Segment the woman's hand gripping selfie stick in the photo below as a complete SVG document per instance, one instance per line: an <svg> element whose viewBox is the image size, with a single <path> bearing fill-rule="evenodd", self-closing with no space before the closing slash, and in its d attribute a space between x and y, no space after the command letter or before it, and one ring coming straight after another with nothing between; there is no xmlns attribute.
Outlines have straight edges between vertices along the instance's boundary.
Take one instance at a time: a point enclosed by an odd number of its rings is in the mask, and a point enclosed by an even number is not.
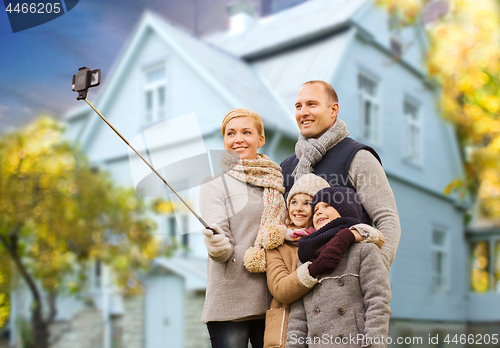
<svg viewBox="0 0 500 348"><path fill-rule="evenodd" d="M134 152L138 155L163 182L181 201L206 229L208 229L212 231L214 235L218 233L215 229L211 228L187 203L171 186L155 169L113 126L86 98L89 87L93 87L99 85L100 81L100 69L90 71L90 69L84 67L79 69L79 72L73 76L73 83L72 87L73 91L77 91L79 94L77 100L83 99L101 118Z"/></svg>

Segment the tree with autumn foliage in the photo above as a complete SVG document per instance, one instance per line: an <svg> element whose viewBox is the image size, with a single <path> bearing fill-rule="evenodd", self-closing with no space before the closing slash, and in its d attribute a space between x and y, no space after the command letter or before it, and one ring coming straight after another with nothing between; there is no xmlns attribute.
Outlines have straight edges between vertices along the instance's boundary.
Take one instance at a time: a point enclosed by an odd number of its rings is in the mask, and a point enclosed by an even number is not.
<svg viewBox="0 0 500 348"><path fill-rule="evenodd" d="M468 194L476 203L476 218L500 219L500 39L500 2L496 0L381 0L377 1L387 8L392 18L397 18L400 26L421 25L426 27L430 45L426 58L426 62L429 78L438 82L441 87L440 104L443 117L454 125L461 147L465 169L466 178L457 178L445 190L446 194L457 190L462 196Z"/></svg>
<svg viewBox="0 0 500 348"><path fill-rule="evenodd" d="M11 271L9 265L9 260L8 256L4 253L0 253L0 332L6 324L9 317L10 305L9 296L11 275Z"/></svg>
<svg viewBox="0 0 500 348"><path fill-rule="evenodd" d="M22 130L4 135L0 138L0 267L0 296L11 273L25 284L33 299L31 323L35 348L47 348L49 343L49 326L57 314L56 299L58 295L72 293L82 289L85 279L81 277L89 260L97 259L111 266L115 272L117 284L128 294L140 291L135 275L136 270L147 265L160 252L160 243L151 232L155 227L153 221L144 217L145 209L144 202L136 197L134 190L115 187L107 174L92 168L82 154L74 149L63 137L63 130L60 124L48 118L42 118Z"/></svg>

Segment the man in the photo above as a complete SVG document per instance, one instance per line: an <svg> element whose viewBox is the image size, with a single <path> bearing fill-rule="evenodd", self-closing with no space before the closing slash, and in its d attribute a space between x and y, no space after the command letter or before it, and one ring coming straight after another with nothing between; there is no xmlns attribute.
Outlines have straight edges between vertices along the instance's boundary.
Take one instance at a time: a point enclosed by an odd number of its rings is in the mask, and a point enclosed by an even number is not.
<svg viewBox="0 0 500 348"><path fill-rule="evenodd" d="M339 186L350 187L356 191L361 201L363 208L363 222L374 225L381 231L385 238L385 243L381 250L384 263L388 269L394 260L400 237L401 230L393 193L381 164L378 154L370 147L360 143L348 137L349 133L344 122L337 118L339 107L337 94L331 85L323 81L308 81L302 85L297 95L295 106L297 124L301 132L295 148L296 152L281 163L285 184L286 195L296 179L311 172L323 178L332 186Z"/></svg>

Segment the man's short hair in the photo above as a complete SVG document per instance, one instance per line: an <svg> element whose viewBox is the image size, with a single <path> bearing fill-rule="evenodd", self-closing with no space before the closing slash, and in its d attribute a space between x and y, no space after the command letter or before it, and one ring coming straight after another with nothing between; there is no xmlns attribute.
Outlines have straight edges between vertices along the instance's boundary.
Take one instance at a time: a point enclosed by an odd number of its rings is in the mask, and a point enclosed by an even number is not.
<svg viewBox="0 0 500 348"><path fill-rule="evenodd" d="M324 81L320 80L312 80L304 83L303 86L307 84L319 84L323 85L324 88L331 106L334 103L338 103L338 97L336 92L334 88L328 83Z"/></svg>

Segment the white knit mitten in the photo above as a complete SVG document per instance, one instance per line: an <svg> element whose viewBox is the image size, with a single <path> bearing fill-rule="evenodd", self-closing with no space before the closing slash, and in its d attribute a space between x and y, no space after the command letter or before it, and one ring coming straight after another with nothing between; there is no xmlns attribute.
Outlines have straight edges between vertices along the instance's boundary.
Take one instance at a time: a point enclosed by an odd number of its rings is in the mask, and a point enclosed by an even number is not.
<svg viewBox="0 0 500 348"><path fill-rule="evenodd" d="M204 236L203 239L206 246L208 252L211 257L218 257L224 254L228 250L230 250L231 246L229 239L225 234L223 230L216 224L212 224L211 227L218 233L214 234L212 230L208 229L203 229L202 232Z"/></svg>

